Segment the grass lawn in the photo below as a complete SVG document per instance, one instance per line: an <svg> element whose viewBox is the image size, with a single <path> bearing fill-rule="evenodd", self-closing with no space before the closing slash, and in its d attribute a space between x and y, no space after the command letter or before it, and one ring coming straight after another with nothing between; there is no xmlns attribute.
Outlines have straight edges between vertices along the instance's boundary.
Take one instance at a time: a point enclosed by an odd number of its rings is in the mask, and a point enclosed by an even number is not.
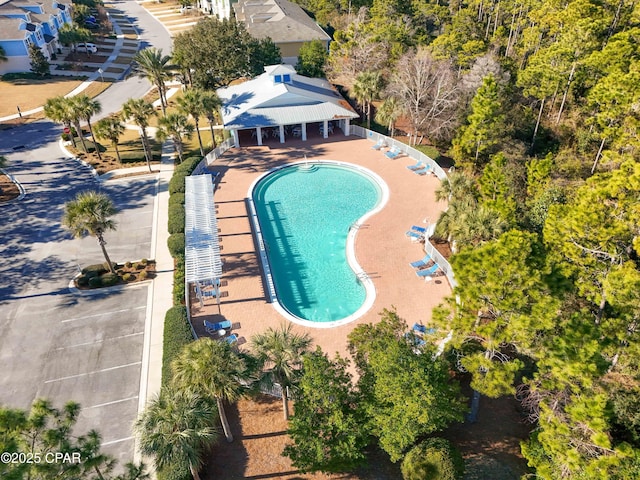
<svg viewBox="0 0 640 480"><path fill-rule="evenodd" d="M44 105L47 99L59 95L66 95L82 83L82 80L76 78L72 79L65 77L54 77L49 79L41 80L19 79L8 81L0 80L0 117L11 115L17 113L17 105L24 112ZM109 82L92 82L90 86L83 92L93 98L111 85Z"/></svg>

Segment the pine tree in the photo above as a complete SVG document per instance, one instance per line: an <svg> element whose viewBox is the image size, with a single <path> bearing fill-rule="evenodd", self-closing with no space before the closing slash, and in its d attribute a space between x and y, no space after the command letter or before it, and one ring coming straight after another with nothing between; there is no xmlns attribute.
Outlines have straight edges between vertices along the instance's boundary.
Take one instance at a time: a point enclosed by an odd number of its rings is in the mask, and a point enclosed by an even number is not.
<svg viewBox="0 0 640 480"><path fill-rule="evenodd" d="M34 44L29 44L30 69L36 75L44 77L50 75L50 65L47 59L41 49Z"/></svg>

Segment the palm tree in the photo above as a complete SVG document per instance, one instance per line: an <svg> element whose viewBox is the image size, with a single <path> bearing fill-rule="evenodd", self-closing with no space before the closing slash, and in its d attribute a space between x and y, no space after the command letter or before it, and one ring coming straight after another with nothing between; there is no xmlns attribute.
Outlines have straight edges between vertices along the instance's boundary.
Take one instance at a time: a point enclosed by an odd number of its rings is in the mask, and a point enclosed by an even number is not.
<svg viewBox="0 0 640 480"><path fill-rule="evenodd" d="M79 136L84 152L87 152L87 149L80 123L81 118L83 118L84 114L84 110L83 112L84 105L78 102L75 97L69 97L63 99L66 104L72 119L72 121Z"/></svg>
<svg viewBox="0 0 640 480"><path fill-rule="evenodd" d="M436 189L435 194L436 200L439 201L445 200L456 201L475 202L479 196L479 193L476 180L472 177L461 172L457 171L451 173L448 177L442 180L440 186Z"/></svg>
<svg viewBox="0 0 640 480"><path fill-rule="evenodd" d="M160 391L159 395L149 402L134 425L139 441L139 447L141 452L152 457L157 470L161 470L167 466L186 461L189 467L194 480L200 480L199 471L203 464L207 452L216 441L218 437L218 432L215 426L216 419L215 404L207 398L186 390L178 390L165 387Z"/></svg>
<svg viewBox="0 0 640 480"><path fill-rule="evenodd" d="M185 139L190 139L193 133L194 127L188 120L185 114L177 113L171 113L166 116L158 120L158 129L156 133L156 138L161 141L165 141L167 138L171 138L174 145L174 149L177 153L181 164L183 160L184 142Z"/></svg>
<svg viewBox="0 0 640 480"><path fill-rule="evenodd" d="M184 93L177 101L179 111L187 115L191 115L194 120L195 126L195 130L197 135L201 156L205 155L199 128L199 120L201 115L206 114L204 107L205 92L197 88L185 91Z"/></svg>
<svg viewBox="0 0 640 480"><path fill-rule="evenodd" d="M250 378L250 371L246 361L242 356L235 352L228 342L214 340L210 338L201 338L186 345L182 351L172 363L173 379L173 385L177 388L190 390L203 395L215 398L225 436L228 442L232 443L233 439L224 408L223 401L234 402L244 395L247 390L245 385Z"/></svg>
<svg viewBox="0 0 640 480"><path fill-rule="evenodd" d="M212 139L212 144L214 149L217 147L213 125L217 122L218 109L220 108L222 104L219 98L215 92L205 92L203 96L203 100L202 104L203 108L203 111L209 122Z"/></svg>
<svg viewBox="0 0 640 480"><path fill-rule="evenodd" d="M282 389L283 412L285 420L289 420L288 399L287 389L295 386L297 378L301 372L303 354L307 352L312 341L308 334L299 335L292 331L292 324L282 324L279 329L268 328L263 334L256 335L252 339L253 349L259 361L266 368L261 381L269 385L279 384Z"/></svg>
<svg viewBox="0 0 640 480"><path fill-rule="evenodd" d="M8 163L8 159L4 156L0 156L0 168L4 168L6 167Z"/></svg>
<svg viewBox="0 0 640 480"><path fill-rule="evenodd" d="M116 230L116 222L109 218L116 214L117 210L111 200L106 194L93 191L79 193L74 200L70 201L65 204L65 212L62 219L62 224L70 230L75 237L81 238L87 235L96 237L111 273L115 273L113 265L107 253L105 246L104 233L108 230Z"/></svg>
<svg viewBox="0 0 640 480"><path fill-rule="evenodd" d="M99 101L91 99L89 96L83 94L73 97L76 107L87 124L94 144L95 150L100 160L102 159L100 151L94 135L92 125L90 120L92 116L101 112L101 105Z"/></svg>
<svg viewBox="0 0 640 480"><path fill-rule="evenodd" d="M123 104L122 109L124 117L132 119L134 123L140 127L140 132L142 144L148 168L150 172L152 171L150 163L151 161L151 155L150 146L146 132L146 129L149 125L149 118L156 114L152 104L142 99L136 99L132 98Z"/></svg>
<svg viewBox="0 0 640 480"><path fill-rule="evenodd" d="M45 116L55 122L63 124L71 133L71 128L73 120L73 113L71 110L66 98L62 96L58 96L47 99L47 100L44 106L44 110ZM70 135L74 149L76 146L75 138L72 132Z"/></svg>
<svg viewBox="0 0 640 480"><path fill-rule="evenodd" d="M395 131L395 125L402 112L399 104L396 98L391 96L385 99L376 112L375 119L378 123L388 125L389 136L393 138Z"/></svg>
<svg viewBox="0 0 640 480"><path fill-rule="evenodd" d="M122 122L121 117L117 115L105 118L98 121L95 127L95 133L98 138L106 140L110 140L115 150L118 161L121 164L121 159L118 147L120 137L121 137L125 130L125 126Z"/></svg>
<svg viewBox="0 0 640 480"><path fill-rule="evenodd" d="M382 89L382 77L380 72L376 72L366 71L367 72L362 72L357 75L354 83L352 92L354 96L363 109L367 119L367 128L370 129L370 120L371 104L373 100L377 99Z"/></svg>
<svg viewBox="0 0 640 480"><path fill-rule="evenodd" d="M158 88L163 114L166 115L166 109L167 103L165 85L165 81L170 79L177 67L169 63L172 56L162 54L162 49L151 48L147 48L140 51L134 56L133 60L137 63L136 70L139 77L147 78Z"/></svg>

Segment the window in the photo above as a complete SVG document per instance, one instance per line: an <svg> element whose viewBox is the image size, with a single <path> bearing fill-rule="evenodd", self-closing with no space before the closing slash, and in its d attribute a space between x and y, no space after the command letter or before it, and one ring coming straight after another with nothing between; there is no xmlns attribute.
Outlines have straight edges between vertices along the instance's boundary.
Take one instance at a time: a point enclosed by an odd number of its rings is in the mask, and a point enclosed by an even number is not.
<svg viewBox="0 0 640 480"><path fill-rule="evenodd" d="M275 75L274 78L274 82L277 83L282 83L282 76L280 75Z"/></svg>
<svg viewBox="0 0 640 480"><path fill-rule="evenodd" d="M291 77L290 74L284 74L283 77L283 82L288 83L292 82L291 81Z"/></svg>

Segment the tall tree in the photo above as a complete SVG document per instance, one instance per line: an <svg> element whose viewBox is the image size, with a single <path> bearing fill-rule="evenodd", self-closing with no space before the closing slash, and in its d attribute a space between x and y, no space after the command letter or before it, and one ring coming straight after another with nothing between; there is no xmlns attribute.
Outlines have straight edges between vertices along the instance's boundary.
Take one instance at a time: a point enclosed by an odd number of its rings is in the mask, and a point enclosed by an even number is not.
<svg viewBox="0 0 640 480"><path fill-rule="evenodd" d="M117 210L109 197L105 194L92 191L79 193L74 200L70 201L65 204L65 211L62 220L62 224L71 231L74 236L80 238L88 235L96 237L108 266L111 273L115 273L114 268L105 248L106 242L104 238L104 233L109 230L116 230L116 222L110 218L117 213Z"/></svg>
<svg viewBox="0 0 640 480"><path fill-rule="evenodd" d="M435 60L427 50L422 48L415 51L410 51L403 55L399 60L389 86L389 93L397 98L403 110L409 117L413 142L417 141L419 135L426 135L432 139L439 139L446 138L457 124L456 114L458 106L459 90L449 62L442 60Z"/></svg>
<svg viewBox="0 0 640 480"><path fill-rule="evenodd" d="M29 44L28 52L30 60L30 69L34 74L42 77L50 75L50 64L41 49L34 43Z"/></svg>
<svg viewBox="0 0 640 480"><path fill-rule="evenodd" d="M196 341L188 344L172 363L173 378L172 383L175 388L190 390L201 395L215 398L225 436L228 442L233 442L233 437L226 416L224 405L225 401L234 402L247 392L247 386L252 374L249 364L246 359L235 351L228 342L214 340L210 338L201 338Z"/></svg>
<svg viewBox="0 0 640 480"><path fill-rule="evenodd" d="M163 117L158 120L158 128L156 132L156 138L164 142L168 137L173 141L174 149L178 155L180 163L183 161L184 143L185 139L190 139L193 133L194 127L188 120L187 116L180 113L171 113Z"/></svg>
<svg viewBox="0 0 640 480"><path fill-rule="evenodd" d="M67 100L62 96L57 96L47 99L47 100L44 106L44 112L47 117L55 122L62 123L70 132L70 136L74 149L76 146L75 137L71 129L73 121L73 113Z"/></svg>
<svg viewBox="0 0 640 480"><path fill-rule="evenodd" d="M136 64L135 69L139 76L148 79L151 83L155 85L158 90L163 114L166 115L167 100L166 93L165 82L170 79L177 67L171 63L171 56L167 55L163 55L162 50L151 47L139 51L134 57Z"/></svg>
<svg viewBox="0 0 640 480"><path fill-rule="evenodd" d="M283 411L285 420L289 420L288 397L288 390L297 384L301 371L303 354L306 353L312 341L308 334L298 334L293 332L291 323L284 324L278 329L268 328L264 333L256 335L252 339L253 348L258 360L263 367L262 381L270 385L279 384L282 390Z"/></svg>
<svg viewBox="0 0 640 480"><path fill-rule="evenodd" d="M387 126L389 136L393 138L395 135L395 126L397 121L402 113L398 100L395 97L391 96L386 98L376 111L375 119L377 122Z"/></svg>
<svg viewBox="0 0 640 480"><path fill-rule="evenodd" d="M149 125L149 118L156 114L152 104L143 99L135 99L131 98L124 103L122 107L123 116L127 118L131 118L140 129L141 140L148 168L151 173L151 149L146 129Z"/></svg>
<svg viewBox="0 0 640 480"><path fill-rule="evenodd" d="M157 396L148 404L134 425L139 441L139 447L142 453L153 458L156 467L160 472L173 465L186 462L194 480L200 480L199 472L212 445L216 442L218 435L215 425L216 421L216 405L206 397L188 390L164 387Z"/></svg>
<svg viewBox="0 0 640 480"><path fill-rule="evenodd" d="M505 135L505 116L499 87L492 74L484 78L482 86L478 90L471 103L471 112L467 119L467 124L461 128L452 143L452 150L454 158L460 163L469 164L469 159L473 157L472 165L476 168L487 162L490 153L495 153L494 148Z"/></svg>
<svg viewBox="0 0 640 480"><path fill-rule="evenodd" d="M217 147L216 139L215 135L214 126L217 122L218 116L218 111L222 104L219 98L215 92L205 92L202 99L202 109L206 117L209 124L212 140L212 145L214 149Z"/></svg>
<svg viewBox="0 0 640 480"><path fill-rule="evenodd" d="M125 130L125 126L122 121L121 117L119 115L115 115L99 120L96 125L95 129L95 133L98 138L111 141L116 153L117 158L119 163L122 163L118 146L120 137L122 136Z"/></svg>
<svg viewBox="0 0 640 480"><path fill-rule="evenodd" d="M466 407L461 401L459 390L449 377L447 364L440 358L435 358L435 345L423 345L420 352L416 352L416 337L404 337L408 327L395 311L383 310L380 322L373 324L361 324L349 334L349 349L354 357L356 366L360 375L359 388L363 395L362 404L368 415L373 434L379 439L380 447L389 454L393 462L400 460L405 452L421 436L442 429L452 422L461 420Z"/></svg>
<svg viewBox="0 0 640 480"><path fill-rule="evenodd" d="M297 73L304 76L321 78L324 77L324 72L323 68L328 57L328 52L323 42L319 40L311 40L313 41L303 43L300 48L296 68Z"/></svg>
<svg viewBox="0 0 640 480"><path fill-rule="evenodd" d="M183 95L177 99L178 110L182 113L189 115L193 118L195 125L195 130L197 135L201 157L205 155L199 128L199 120L202 115L206 115L205 100L206 92L199 89L190 89L185 91Z"/></svg>
<svg viewBox="0 0 640 480"><path fill-rule="evenodd" d="M75 107L78 111L80 115L87 123L97 155L100 160L102 159L100 150L96 141L91 122L91 118L92 116L101 112L101 105L99 101L92 99L88 95L81 94L73 97Z"/></svg>
<svg viewBox="0 0 640 480"><path fill-rule="evenodd" d="M319 348L303 357L303 375L300 381L300 390L289 425L288 433L293 443L286 446L283 454L291 459L292 465L304 472L311 471L332 472L347 472L364 463L366 459L363 451L368 442L368 430L365 423L359 395L352 385L351 376L347 371L348 362L338 356L331 361Z"/></svg>
<svg viewBox="0 0 640 480"><path fill-rule="evenodd" d="M493 398L514 393L514 377L524 365L516 353L535 356L537 351L536 341L540 333L552 329L559 306L552 296L543 276L544 259L535 235L513 230L504 234L498 239L473 249L464 250L452 257L451 262L458 284L454 289L453 295L444 306L438 308L434 317L444 330L453 330L450 345L462 352L461 366L472 374L472 387L479 392Z"/></svg>
<svg viewBox="0 0 640 480"><path fill-rule="evenodd" d="M352 88L352 92L357 101L362 107L366 117L367 123L367 128L370 129L371 123L371 105L373 101L378 99L383 86L381 73L379 72L366 71L358 74Z"/></svg>

